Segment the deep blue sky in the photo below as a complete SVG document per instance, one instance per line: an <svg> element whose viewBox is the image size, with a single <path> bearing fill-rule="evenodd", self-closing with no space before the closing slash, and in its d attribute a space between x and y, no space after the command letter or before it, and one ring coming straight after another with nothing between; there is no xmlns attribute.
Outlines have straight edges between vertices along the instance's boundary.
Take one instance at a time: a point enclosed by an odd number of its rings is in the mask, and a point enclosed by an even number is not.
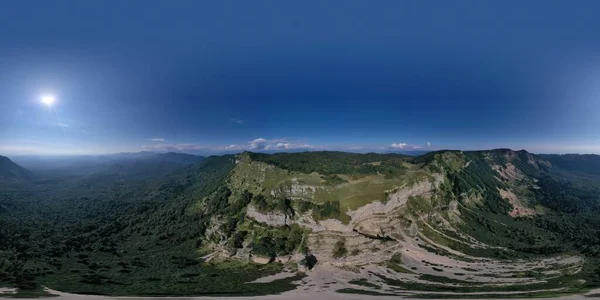
<svg viewBox="0 0 600 300"><path fill-rule="evenodd" d="M455 149L522 148L535 152L600 152L600 17L600 1L351 1L129 1L18 1L0 1L0 155L98 153L147 150L210 153L251 149L320 149L370 151L451 148ZM57 97L51 109L40 102L39 96L48 93Z"/></svg>

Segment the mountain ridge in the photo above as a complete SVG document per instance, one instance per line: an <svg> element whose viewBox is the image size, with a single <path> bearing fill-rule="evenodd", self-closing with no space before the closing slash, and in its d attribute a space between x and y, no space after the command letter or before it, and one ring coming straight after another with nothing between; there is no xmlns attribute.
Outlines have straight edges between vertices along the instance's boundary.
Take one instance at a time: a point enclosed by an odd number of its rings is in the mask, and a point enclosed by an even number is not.
<svg viewBox="0 0 600 300"><path fill-rule="evenodd" d="M34 176L30 171L22 167L13 161L9 158L5 156L0 156L0 178L9 179L30 179Z"/></svg>

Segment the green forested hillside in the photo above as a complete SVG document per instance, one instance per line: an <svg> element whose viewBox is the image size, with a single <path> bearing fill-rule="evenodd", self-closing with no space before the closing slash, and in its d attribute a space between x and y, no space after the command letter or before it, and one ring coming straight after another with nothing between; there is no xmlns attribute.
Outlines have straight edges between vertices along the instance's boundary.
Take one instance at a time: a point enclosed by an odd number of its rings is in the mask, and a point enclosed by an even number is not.
<svg viewBox="0 0 600 300"><path fill-rule="evenodd" d="M241 285L254 278L275 272L281 267L274 265L261 266L242 263L219 265L201 262L198 250L203 243L203 233L211 215L191 214L188 208L193 201L209 195L221 186L234 166L233 156L211 157L205 162L151 181L98 182L53 182L41 184L28 182L2 187L0 198L0 283L26 289L33 289L43 285L55 286L67 291L83 293L125 295L129 294L148 295L172 294L177 295L235 293L254 294L276 292L287 286L284 282L279 286Z"/></svg>
<svg viewBox="0 0 600 300"><path fill-rule="evenodd" d="M284 169L305 173L309 173L316 172L322 175L328 175L343 174L356 176L381 173L391 176L404 169L402 163L412 158L411 157L399 154L382 154L372 153L362 154L339 152L324 151L320 152L282 153L278 153L270 155L259 153L248 153L253 160L262 161L277 166Z"/></svg>
<svg viewBox="0 0 600 300"><path fill-rule="evenodd" d="M572 154L559 155L553 154L547 154L543 155L540 155L540 157L550 162L554 167L567 171L574 172L580 174L584 174L596 176L600 176L600 156L593 154L584 154L586 155Z"/></svg>
<svg viewBox="0 0 600 300"><path fill-rule="evenodd" d="M571 246L596 248L600 232L597 225L600 225L600 206L600 181L593 175L585 175L585 168L577 168L577 173L570 173L568 177L564 176L564 169L559 169L543 164L533 166L527 162L530 157L542 159L547 156L536 157L524 151L514 151L515 155L510 160L522 173L530 177L535 183L535 187L528 190L532 206L538 205L545 208L544 213L520 219L522 223L531 223L540 229L556 235L563 242L572 242L572 245L561 244L560 247L567 248ZM468 167L459 172L450 174L455 194L459 194L474 190L480 190L483 200L482 210L495 214L504 215L512 208L510 204L499 197L498 193L492 192L500 188L506 188L506 183L497 179L498 175L490 166L490 160L501 163L505 161L506 157L493 155L511 150L501 149L492 151L464 152L470 163ZM600 156L595 156L593 161L587 161L592 165L600 162ZM571 170L575 170L576 166L571 166Z"/></svg>

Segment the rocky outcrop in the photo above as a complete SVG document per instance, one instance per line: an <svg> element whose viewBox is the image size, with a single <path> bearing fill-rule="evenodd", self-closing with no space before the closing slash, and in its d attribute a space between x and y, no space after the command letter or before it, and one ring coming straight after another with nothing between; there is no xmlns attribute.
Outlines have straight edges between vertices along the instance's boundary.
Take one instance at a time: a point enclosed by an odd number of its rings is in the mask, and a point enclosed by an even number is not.
<svg viewBox="0 0 600 300"><path fill-rule="evenodd" d="M514 164L510 163L505 163L507 164L503 166L501 165L492 165L492 169L498 172L501 177L507 180L513 181L522 179L524 176L515 166Z"/></svg>
<svg viewBox="0 0 600 300"><path fill-rule="evenodd" d="M315 186L306 184L299 182L297 178L292 178L291 183L289 187L286 192L287 196L292 199L296 200L297 199L304 199L309 200L314 198L314 193L319 189Z"/></svg>
<svg viewBox="0 0 600 300"><path fill-rule="evenodd" d="M282 226L296 224L310 229L314 232L330 231L335 232L352 232L352 228L336 219L328 219L317 222L312 217L312 210L304 214L297 214L293 217L290 217L280 212L276 211L265 213L258 212L254 206L249 205L246 212L246 216L258 222L271 226Z"/></svg>
<svg viewBox="0 0 600 300"><path fill-rule="evenodd" d="M532 209L525 206L522 202L512 190L498 189L500 196L504 199L508 201L513 206L513 210L509 213L511 217L527 216L534 215L536 211Z"/></svg>
<svg viewBox="0 0 600 300"><path fill-rule="evenodd" d="M312 217L312 212L310 211L304 214L298 214L293 217L288 216L280 212L276 211L265 213L258 212L255 207L249 205L246 212L246 216L259 222L272 226L281 226L295 224L309 228L314 232L328 231L332 232L349 233L355 230L371 236L384 236L385 228L396 227L398 221L394 213L406 204L409 198L417 196L426 197L431 194L440 184L443 180L442 174L434 174L431 180L426 180L410 185L405 185L396 189L388 194L387 202L383 203L379 201L372 202L353 211L346 212L351 218L351 222L347 225L336 219L328 219L316 222Z"/></svg>
<svg viewBox="0 0 600 300"><path fill-rule="evenodd" d="M409 198L419 196L426 200L444 180L442 174L434 174L432 180L425 180L409 186L405 185L388 194L388 200L384 203L376 201L359 208L357 210L346 212L352 219L350 223L352 227L360 232L370 235L377 236L382 236L386 235L387 229L396 228L401 221L397 216L397 212L406 205Z"/></svg>
<svg viewBox="0 0 600 300"><path fill-rule="evenodd" d="M258 222L266 224L270 226L283 226L288 224L287 219L287 215L277 211L270 212L266 213L262 213L257 210L253 205L247 205L246 216Z"/></svg>
<svg viewBox="0 0 600 300"><path fill-rule="evenodd" d="M254 255L251 255L251 259L254 263L261 264L267 264L272 261L270 257Z"/></svg>

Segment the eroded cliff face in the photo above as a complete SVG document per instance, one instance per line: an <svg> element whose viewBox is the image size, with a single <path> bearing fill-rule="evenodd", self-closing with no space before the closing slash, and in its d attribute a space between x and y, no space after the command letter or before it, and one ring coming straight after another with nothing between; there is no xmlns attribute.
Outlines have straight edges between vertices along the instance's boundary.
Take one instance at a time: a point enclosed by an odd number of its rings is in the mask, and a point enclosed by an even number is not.
<svg viewBox="0 0 600 300"><path fill-rule="evenodd" d="M406 184L395 189L388 194L387 200L383 202L376 200L355 210L350 210L344 213L350 217L350 222L345 224L336 219L330 219L315 221L312 216L312 211L292 216L288 216L281 212L275 211L263 213L257 211L253 205L249 205L246 214L247 217L270 226L281 226L293 224L297 224L311 229L314 233L326 231L333 232L356 232L372 236L383 236L394 232L386 229L393 229L399 221L398 215L406 213L406 205L409 199L417 197L422 197L419 200L427 201L443 180L442 174L433 174L433 180L429 179L410 185ZM305 199L305 187L300 189L290 189L289 197L297 197ZM300 196L292 191L302 191ZM311 189L316 190L316 186Z"/></svg>
<svg viewBox="0 0 600 300"><path fill-rule="evenodd" d="M343 212L350 220L345 222L334 218L319 220L314 219L312 210L290 216L278 211L259 212L253 205L249 205L246 211L246 216L250 219L273 227L295 224L310 229L311 233L307 238L307 245L312 254L316 255L320 262L329 262L335 265L359 265L371 263L375 264L384 262L390 259L393 254L400 250L398 242L418 235L419 229L418 220L436 213L431 199L444 179L443 173L433 173L418 179L406 182L385 191L386 199L371 199L367 204L354 209L349 209ZM314 194L321 190L331 190L337 187L304 184L301 179L293 177L282 181L285 188L278 186L271 186L266 192L272 194L282 192L293 201L315 201ZM335 257L335 247L342 239L347 252L341 257ZM444 221L449 224L456 223L456 219L450 218ZM258 169L266 170L266 167L254 166Z"/></svg>
<svg viewBox="0 0 600 300"><path fill-rule="evenodd" d="M450 155L448 165L436 165L425 172L422 167L410 169L399 179L387 179L382 176L350 181L337 185L326 185L318 174L301 174L279 169L261 162L240 160L230 183L233 190L243 188L256 193L289 198L293 207L298 207L303 201L318 204L333 199L340 201L341 217L315 219L315 207L304 212L297 210L292 214L276 210L260 212L252 203L246 207L245 218L275 228L295 224L310 231L304 238L308 251L318 258L319 266L336 269L350 280L363 279L382 289L394 289L390 284L390 280L427 285L454 285L458 284L485 286L534 285L543 283L556 276L557 269L564 273L575 274L581 270L582 258L577 256L560 256L547 258L502 260L478 254L512 250L491 246L464 232L460 228L466 223L461 211L471 212L472 205L482 204L480 192L450 196L447 191L450 185L445 168L452 168L452 172L458 172L472 163L459 155ZM525 175L510 163L501 167L492 166L497 173L497 181L523 183ZM362 188L380 189L379 193L371 191L372 198L362 197L359 202L345 191L354 183ZM256 262L268 263L266 258L253 256L251 246L247 244L235 256L239 258L249 257ZM283 262L297 264L305 256L298 253L274 259ZM507 199L509 190L500 190L500 195ZM445 277L448 282L436 282L431 279ZM354 199L352 205L343 202L347 199Z"/></svg>
<svg viewBox="0 0 600 300"><path fill-rule="evenodd" d="M246 217L257 222L274 227L296 224L310 230L311 234L308 238L308 247L313 254L317 254L320 260L343 264L346 260L355 264L361 261L368 262L384 262L395 252L377 244L387 244L393 248L399 248L391 242L403 241L418 236L424 219L437 219L438 224L445 224L447 231L460 232L453 226L461 221L457 200L440 199L438 192L445 179L443 169L438 172L419 173L419 178L410 173L405 176L411 180L398 181L398 185L394 185L382 191L385 199L366 199L365 204L354 209L349 208L342 212L347 218L330 218L316 221L312 210L291 215L275 210L261 213L252 203L246 208ZM254 191L261 192L271 195L282 195L289 198L294 202L306 201L319 203L318 194L335 191L338 186L325 186L315 179L314 174L294 174L257 161L239 160L239 169L234 172L234 181ZM334 246L342 238L348 251L343 257L334 257ZM380 183L383 178L373 179L373 185ZM253 182L257 185L250 188L246 183ZM466 163L462 166L457 164L456 168L464 167ZM312 181L312 185L305 182Z"/></svg>
<svg viewBox="0 0 600 300"><path fill-rule="evenodd" d="M389 194L386 202L375 201L359 208L353 211L346 212L351 218L350 224L353 230L366 235L383 237L386 236L391 236L404 227L402 219L410 218L414 212L409 212L407 208L407 203L410 199L414 199L413 201L429 202L433 194L442 182L443 178L443 174L432 174L431 177L411 185L405 184L396 188Z"/></svg>

